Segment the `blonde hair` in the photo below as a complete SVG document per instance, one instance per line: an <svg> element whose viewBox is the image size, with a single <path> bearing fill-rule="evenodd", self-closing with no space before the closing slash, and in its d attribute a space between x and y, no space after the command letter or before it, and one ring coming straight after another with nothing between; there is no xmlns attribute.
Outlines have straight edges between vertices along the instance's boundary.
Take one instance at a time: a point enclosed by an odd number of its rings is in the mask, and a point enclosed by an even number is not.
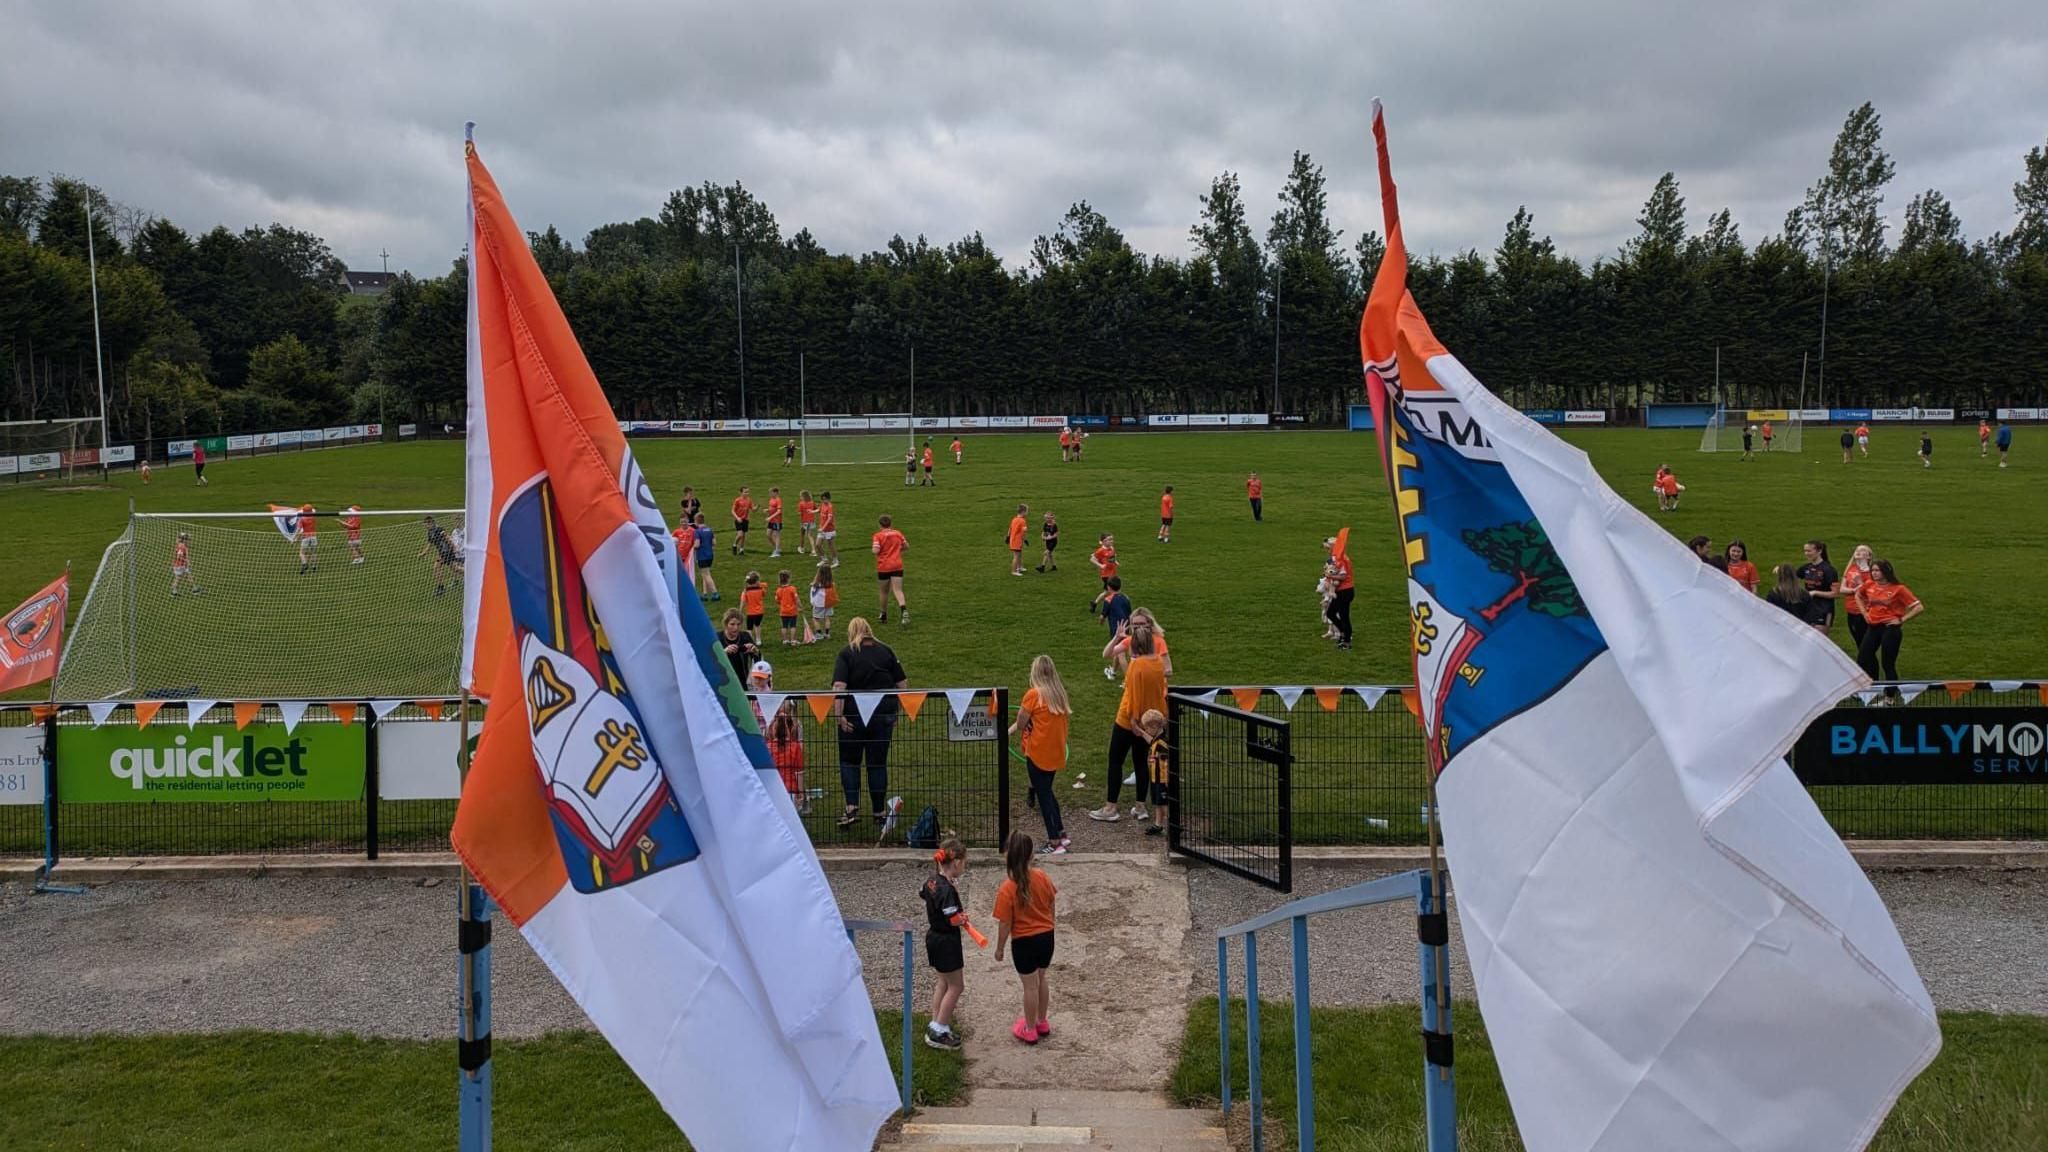
<svg viewBox="0 0 2048 1152"><path fill-rule="evenodd" d="M1127 635L1130 642L1130 652L1132 656L1150 656L1156 653L1156 623L1148 618L1139 618L1134 615L1127 629Z"/></svg>
<svg viewBox="0 0 2048 1152"><path fill-rule="evenodd" d="M876 642L871 623L865 617L855 616L849 620L847 627L848 646L859 646Z"/></svg>
<svg viewBox="0 0 2048 1152"><path fill-rule="evenodd" d="M1071 711L1070 699L1051 657L1043 654L1034 657L1029 670L1029 680L1031 687L1037 691L1041 705L1050 713L1057 715L1068 715Z"/></svg>
<svg viewBox="0 0 2048 1152"><path fill-rule="evenodd" d="M1167 718L1156 709L1149 709L1139 718L1139 727L1156 738L1163 735L1167 725Z"/></svg>

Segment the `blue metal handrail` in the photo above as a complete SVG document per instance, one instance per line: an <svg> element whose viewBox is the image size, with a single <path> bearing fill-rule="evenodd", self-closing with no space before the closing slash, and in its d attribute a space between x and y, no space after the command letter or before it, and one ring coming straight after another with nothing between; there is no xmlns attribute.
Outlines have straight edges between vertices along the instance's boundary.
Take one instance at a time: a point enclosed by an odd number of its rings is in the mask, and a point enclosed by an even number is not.
<svg viewBox="0 0 2048 1152"><path fill-rule="evenodd" d="M1286 922L1291 924L1298 1150L1315 1152L1314 1089L1310 1042L1310 982L1307 927L1311 916L1412 898L1416 901L1418 918L1442 912L1430 873L1417 869L1289 902L1262 915L1216 931L1217 953L1221 1102L1226 1116L1231 1108L1230 1046L1228 1013L1229 943L1233 937L1244 937L1247 1016L1247 1066L1253 1152L1263 1152L1263 1109L1257 931ZM1449 1015L1443 1011L1442 1062L1433 1062L1426 1053L1423 1079L1428 1152L1457 1152L1454 1079L1448 1057ZM1440 1006L1448 1005L1448 944L1421 939L1418 945L1421 979L1423 1032L1435 1034Z"/></svg>
<svg viewBox="0 0 2048 1152"><path fill-rule="evenodd" d="M913 935L917 927L908 921L845 920L844 925L850 942L861 932L892 932L900 934L902 945L902 996L899 1085L901 1106L906 1112L912 1108L912 1065L914 1045L912 965L914 961Z"/></svg>

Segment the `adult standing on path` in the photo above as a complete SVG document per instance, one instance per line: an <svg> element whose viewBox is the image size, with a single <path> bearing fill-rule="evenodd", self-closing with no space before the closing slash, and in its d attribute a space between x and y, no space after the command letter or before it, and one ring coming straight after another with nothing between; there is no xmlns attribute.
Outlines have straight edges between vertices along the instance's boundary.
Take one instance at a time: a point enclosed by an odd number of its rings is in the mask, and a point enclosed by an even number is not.
<svg viewBox="0 0 2048 1152"><path fill-rule="evenodd" d="M1258 472L1254 471L1249 474L1247 481L1247 493L1250 506L1255 522L1262 521L1262 499L1263 485Z"/></svg>
<svg viewBox="0 0 2048 1152"><path fill-rule="evenodd" d="M1326 611L1326 616L1338 633L1338 650L1350 650L1353 632L1350 610L1355 597L1353 564L1347 551L1348 527L1325 542L1329 552L1329 561L1336 571L1335 593Z"/></svg>
<svg viewBox="0 0 2048 1152"><path fill-rule="evenodd" d="M903 534L892 526L892 518L886 514L879 518L879 530L872 536L871 550L875 557L878 582L879 610L878 622L887 623L891 593L900 612L899 624L908 625L908 615L903 584L904 568L903 555L907 547L907 541Z"/></svg>
<svg viewBox="0 0 2048 1152"><path fill-rule="evenodd" d="M833 667L834 715L839 730L838 747L844 809L837 824L848 827L859 819L859 795L863 765L875 821L885 819L888 786L887 761L899 704L894 692L907 688L907 675L894 652L876 638L867 619L854 616L847 625L848 644L838 653ZM864 719L853 694L857 692L888 692Z"/></svg>
<svg viewBox="0 0 2048 1152"><path fill-rule="evenodd" d="M1012 556L1011 575L1016 576L1024 575L1022 557L1028 532L1027 505L1020 503L1008 528L1007 543Z"/></svg>
<svg viewBox="0 0 2048 1152"><path fill-rule="evenodd" d="M1167 681L1163 663L1157 652L1156 634L1150 622L1133 619L1128 631L1130 639L1130 663L1125 675L1123 692L1109 742L1107 784L1107 800L1104 806L1089 812L1090 819L1112 823L1119 819L1118 804L1122 791L1125 760L1130 759L1142 769L1144 741L1137 733L1138 722L1148 710L1165 712L1167 707ZM1143 800L1144 787L1140 784L1139 801L1131 810L1132 819L1142 821L1148 816Z"/></svg>

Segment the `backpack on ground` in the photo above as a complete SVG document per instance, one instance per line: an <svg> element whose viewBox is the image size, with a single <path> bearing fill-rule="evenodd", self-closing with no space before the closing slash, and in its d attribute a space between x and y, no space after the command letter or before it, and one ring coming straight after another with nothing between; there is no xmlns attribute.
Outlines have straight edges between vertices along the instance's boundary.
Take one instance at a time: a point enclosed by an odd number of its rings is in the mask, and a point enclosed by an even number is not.
<svg viewBox="0 0 2048 1152"><path fill-rule="evenodd" d="M927 805L908 832L907 836L909 845L914 848L925 849L937 849L940 831L939 812L935 806Z"/></svg>

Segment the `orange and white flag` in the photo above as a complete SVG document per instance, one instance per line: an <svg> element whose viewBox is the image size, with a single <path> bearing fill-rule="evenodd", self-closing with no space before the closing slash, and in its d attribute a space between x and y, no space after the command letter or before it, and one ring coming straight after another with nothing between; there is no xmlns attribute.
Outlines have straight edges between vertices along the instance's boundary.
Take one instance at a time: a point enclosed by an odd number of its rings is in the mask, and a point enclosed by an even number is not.
<svg viewBox="0 0 2048 1152"><path fill-rule="evenodd" d="M64 619L68 605L68 572L20 604L0 622L0 692L48 681L56 674L62 643Z"/></svg>
<svg viewBox="0 0 2048 1152"><path fill-rule="evenodd" d="M519 228L473 146L466 147L470 197L468 519L464 682L488 697L489 709L456 817L453 844L467 866L696 1147L750 1152L865 1150L898 1101L859 965L831 891L721 653L712 657L709 618L681 581L673 542L606 399Z"/></svg>

